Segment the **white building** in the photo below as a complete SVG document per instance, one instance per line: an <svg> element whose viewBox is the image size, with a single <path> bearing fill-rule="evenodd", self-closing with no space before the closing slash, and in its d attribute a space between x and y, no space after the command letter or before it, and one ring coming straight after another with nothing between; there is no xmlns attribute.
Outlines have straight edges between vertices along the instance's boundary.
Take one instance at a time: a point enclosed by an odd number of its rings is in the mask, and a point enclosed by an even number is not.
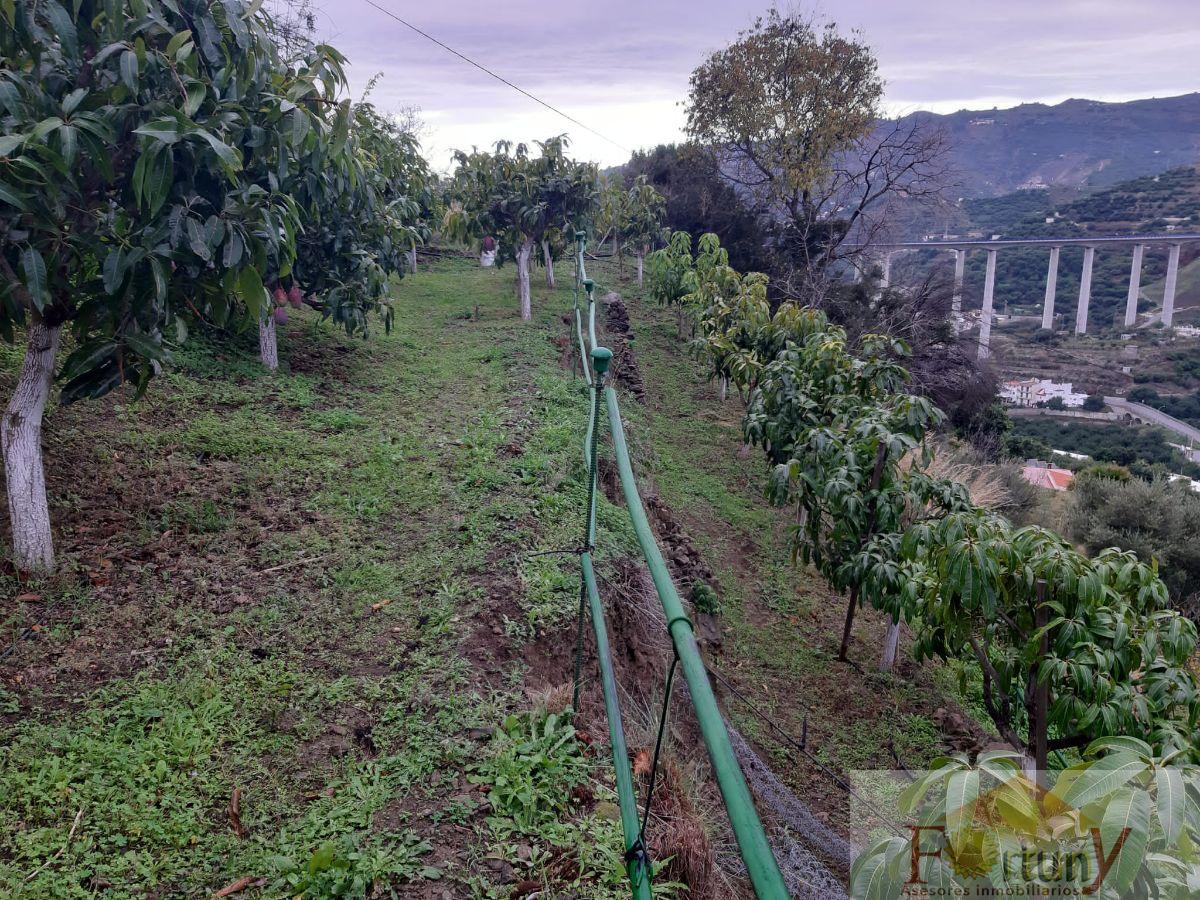
<svg viewBox="0 0 1200 900"><path fill-rule="evenodd" d="M1059 383L1044 379L1031 379L1005 381L1000 387L1000 396L1003 401L1013 406L1024 407L1032 407L1048 402L1056 397L1061 399L1064 405L1069 408L1080 408L1087 398L1086 394L1073 392L1073 383Z"/></svg>

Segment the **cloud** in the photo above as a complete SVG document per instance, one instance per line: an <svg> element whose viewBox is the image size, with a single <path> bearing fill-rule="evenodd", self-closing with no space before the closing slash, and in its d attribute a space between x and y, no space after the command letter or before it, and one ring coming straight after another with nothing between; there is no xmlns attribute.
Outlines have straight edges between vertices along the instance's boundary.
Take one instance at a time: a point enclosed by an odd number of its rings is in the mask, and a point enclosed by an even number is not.
<svg viewBox="0 0 1200 900"><path fill-rule="evenodd" d="M814 13L859 31L878 54L890 110L981 108L1032 101L1055 102L1070 96L1113 99L1182 93L1197 87L1185 77L1200 50L1200 23L1193 0L1141 0L1134 11L1127 0L1012 0L1002 5L943 0L829 0ZM415 4L378 0L379 4L628 148L681 139L684 116L678 102L685 99L690 71L767 9L767 3L742 0L611 0L603 4L572 2L547 5L541 0ZM420 106L431 129L427 143L436 166L446 165L452 147L486 146L501 136L526 141L568 130L574 140L574 152L608 165L625 160L626 152L566 121L438 47L361 0L316 0L318 32L350 57L350 77L357 93L376 72L384 74L373 99L385 108Z"/></svg>

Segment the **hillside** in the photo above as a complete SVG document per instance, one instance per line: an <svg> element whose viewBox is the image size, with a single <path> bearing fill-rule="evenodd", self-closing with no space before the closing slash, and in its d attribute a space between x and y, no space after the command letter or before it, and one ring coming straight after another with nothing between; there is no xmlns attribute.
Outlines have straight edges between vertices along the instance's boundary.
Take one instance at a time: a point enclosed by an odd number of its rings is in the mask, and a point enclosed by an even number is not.
<svg viewBox="0 0 1200 900"><path fill-rule="evenodd" d="M63 572L38 581L2 574L4 643L0 659L0 894L16 896L31 872L42 896L204 896L239 883L238 896L397 896L413 898L545 896L627 897L603 716L590 646L577 734L552 714L569 702L579 572L567 548L581 529L587 477L578 459L587 399L569 368L568 289L534 288L534 321L519 320L508 268L497 271L451 257L396 286L397 328L361 343L300 313L280 335L281 373L263 373L251 342L199 335L143 401L122 390L96 403L54 408L48 419L48 471ZM741 404L718 402L665 310L647 307L628 292L631 326L616 318L604 340L636 339L646 405L621 390L630 443L674 577L685 588L698 573L716 589L725 639L708 659L754 706L721 691L728 717L804 803L825 831L795 833L817 843L852 826L844 791L755 714L758 707L832 771L892 767L898 752L913 768L981 733L954 705L953 674L904 659L893 676L873 671L884 617L866 610L851 652L861 676L829 680L843 605L813 573L787 564L787 517L763 500L759 462L739 456ZM667 864L656 884L687 881L694 897L747 897L728 850L732 841L685 702L677 692L665 775L656 791L650 850ZM626 705L630 751L648 753L670 650L622 505L610 486L600 498L596 558ZM9 387L19 359L5 354L0 382ZM601 285L617 282L607 264L596 264Z"/></svg>
<svg viewBox="0 0 1200 900"><path fill-rule="evenodd" d="M963 235L1012 238L1071 237L1113 234L1164 233L1170 225L1190 231L1200 230L1200 166L1190 165L1126 181L1081 196L1075 189L1021 190L999 196L963 200L934 230ZM999 311L1038 316L1044 297L1047 257L1045 249L1006 248L997 258L996 304ZM1099 249L1095 258L1090 319L1092 327L1109 327L1123 319L1133 247L1119 246ZM1200 246L1184 245L1176 297L1179 321L1192 322L1200 305L1196 286ZM1161 307L1167 250L1162 246L1148 248L1143 260L1140 312L1145 313ZM1058 274L1059 313L1071 318L1078 292L1083 253L1081 248L1067 247L1062 252ZM978 252L969 257L965 285L968 304L981 302L985 255ZM929 231L932 223L928 219L912 228L910 238ZM946 263L945 254L921 254L922 259Z"/></svg>
<svg viewBox="0 0 1200 900"><path fill-rule="evenodd" d="M1101 187L1197 162L1200 157L1200 92L1175 97L1147 99L1118 103L1074 99L1052 106L1038 103L1024 104L1010 109L968 110L942 115L925 112L914 112L904 119L925 122L945 130L952 146L950 161L957 177L957 197L992 197L1024 188L1062 187L1080 189Z"/></svg>

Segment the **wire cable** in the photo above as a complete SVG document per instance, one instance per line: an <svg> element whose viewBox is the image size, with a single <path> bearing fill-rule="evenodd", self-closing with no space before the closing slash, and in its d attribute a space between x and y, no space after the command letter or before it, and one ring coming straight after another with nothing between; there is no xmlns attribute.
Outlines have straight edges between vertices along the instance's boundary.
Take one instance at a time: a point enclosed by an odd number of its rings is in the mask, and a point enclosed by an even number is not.
<svg viewBox="0 0 1200 900"><path fill-rule="evenodd" d="M474 67L565 119L626 152L632 154L632 150L619 143L512 82L485 66L479 63L380 5L372 0L364 0L367 4Z"/></svg>

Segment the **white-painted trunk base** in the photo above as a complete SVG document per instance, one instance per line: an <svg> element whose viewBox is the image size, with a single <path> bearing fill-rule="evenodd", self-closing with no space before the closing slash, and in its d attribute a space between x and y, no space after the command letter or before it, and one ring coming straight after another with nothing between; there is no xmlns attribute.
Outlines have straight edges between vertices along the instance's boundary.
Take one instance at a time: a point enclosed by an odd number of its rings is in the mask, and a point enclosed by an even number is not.
<svg viewBox="0 0 1200 900"><path fill-rule="evenodd" d="M889 626L885 637L880 666L881 670L889 672L893 670L897 657L900 632L900 625L893 621Z"/></svg>
<svg viewBox="0 0 1200 900"><path fill-rule="evenodd" d="M517 290L520 306L520 312L522 320L531 320L531 312L530 275L529 268L533 247L532 242L526 241L521 246L516 254L517 272Z"/></svg>
<svg viewBox="0 0 1200 900"><path fill-rule="evenodd" d="M544 262L546 273L546 284L550 289L554 289L556 285L554 266L554 262L550 246L549 241L543 241L542 245L544 258Z"/></svg>
<svg viewBox="0 0 1200 900"><path fill-rule="evenodd" d="M643 254L637 254L637 283L639 287L643 287L643 280L644 258Z"/></svg>
<svg viewBox="0 0 1200 900"><path fill-rule="evenodd" d="M45 479L41 438L43 415L49 397L62 326L49 327L36 320L28 328L26 352L16 386L0 427L0 443L3 449L9 511L13 541L13 561L23 571L51 571L54 567L54 555Z"/></svg>
<svg viewBox="0 0 1200 900"><path fill-rule="evenodd" d="M260 344L260 356L264 367L273 372L277 370L279 365L277 339L277 327L272 313L268 312L264 318L260 320L259 334Z"/></svg>

